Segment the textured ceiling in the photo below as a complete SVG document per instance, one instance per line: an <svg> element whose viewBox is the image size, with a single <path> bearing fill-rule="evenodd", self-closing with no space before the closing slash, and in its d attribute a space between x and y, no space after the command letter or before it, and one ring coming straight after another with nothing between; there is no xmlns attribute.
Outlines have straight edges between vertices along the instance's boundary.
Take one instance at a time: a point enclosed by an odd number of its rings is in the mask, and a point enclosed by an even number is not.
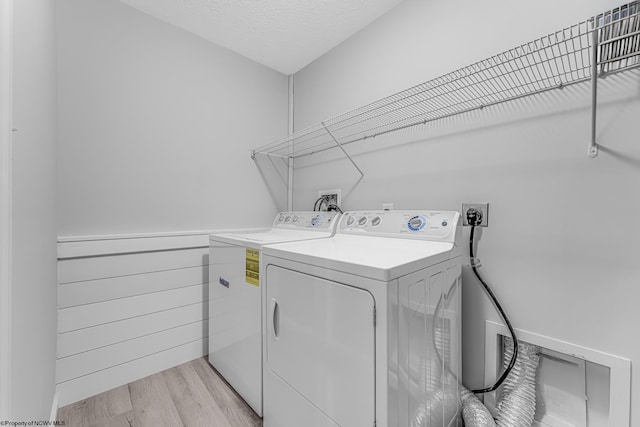
<svg viewBox="0 0 640 427"><path fill-rule="evenodd" d="M355 33L400 3L403 0L120 0L124 3L169 23L191 32L283 73L293 74Z"/></svg>

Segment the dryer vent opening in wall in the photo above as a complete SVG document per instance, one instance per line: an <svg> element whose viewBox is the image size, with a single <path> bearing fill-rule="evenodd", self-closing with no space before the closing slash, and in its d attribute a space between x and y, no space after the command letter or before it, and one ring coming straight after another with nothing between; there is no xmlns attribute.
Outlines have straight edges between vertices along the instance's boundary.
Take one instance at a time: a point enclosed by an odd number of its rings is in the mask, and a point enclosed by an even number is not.
<svg viewBox="0 0 640 427"><path fill-rule="evenodd" d="M540 350L540 360L536 376L536 399L537 403L533 427L608 427L629 426L631 366L630 360L525 331L515 329L521 341L538 346ZM504 345L504 338L509 335L505 326L487 320L486 325L485 360L485 383L496 377L503 365ZM501 390L485 395L485 404L495 416Z"/></svg>

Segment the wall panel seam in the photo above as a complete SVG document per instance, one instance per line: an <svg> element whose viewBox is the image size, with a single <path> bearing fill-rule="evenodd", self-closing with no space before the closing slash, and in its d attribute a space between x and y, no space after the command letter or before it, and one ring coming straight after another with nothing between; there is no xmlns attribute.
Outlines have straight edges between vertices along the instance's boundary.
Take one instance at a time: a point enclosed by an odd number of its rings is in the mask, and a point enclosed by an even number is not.
<svg viewBox="0 0 640 427"><path fill-rule="evenodd" d="M164 312L181 308L203 304L204 300L199 302L191 303L190 304L182 305L161 310L155 312L147 313L129 318L114 321L105 323L100 325L96 325L84 328L80 328L80 329L62 332L58 332L58 336L76 332L82 330L86 330L100 326L106 325L123 321L139 318L156 314Z"/></svg>
<svg viewBox="0 0 640 427"><path fill-rule="evenodd" d="M143 271L131 274L119 275L89 279L82 280L76 281L62 282L58 283L59 287L66 285L87 282L93 282L101 280L106 280L124 277L137 276L156 273L160 273L172 271L183 270L197 268L201 268L208 267L208 264L201 264L197 265L182 267L168 269L156 270ZM207 283L203 281L202 283Z"/></svg>
<svg viewBox="0 0 640 427"><path fill-rule="evenodd" d="M158 273L176 270L181 269L195 268L202 267L207 267L209 264L204 264L200 265L195 265L173 269L161 270L156 270L136 273L130 274L118 275L88 279L79 280L73 281L59 282L58 285L60 287L69 284L75 284L84 282L88 282L100 280L119 278L126 277L135 276L153 273Z"/></svg>
<svg viewBox="0 0 640 427"><path fill-rule="evenodd" d="M202 282L198 283L187 284L170 288L164 289L155 290L147 292L139 293L118 297L103 299L96 301L76 304L62 307L60 305L57 309L62 310L73 308L81 307L89 305L115 301L122 300L129 298L155 294L168 291L172 291L197 286L207 285L209 282Z"/></svg>
<svg viewBox="0 0 640 427"><path fill-rule="evenodd" d="M110 366L76 377L57 383L57 385L65 384L78 379L120 366L151 356L162 353L166 351L188 345L195 342L207 340L207 336L205 334L203 337L173 346L168 347L162 350L150 353L140 357L134 358L118 364Z"/></svg>
<svg viewBox="0 0 640 427"><path fill-rule="evenodd" d="M198 323L203 323L208 321L208 317L191 322L189 322L182 324L176 325L169 328L160 329L149 333L137 336L120 341L115 342L105 345L100 346L86 350L70 354L62 357L58 357L57 360L61 360L78 355L105 348L118 344L124 343L128 341L132 341L152 335L159 333L164 332L186 326Z"/></svg>
<svg viewBox="0 0 640 427"><path fill-rule="evenodd" d="M199 286L201 287L209 283L199 283L168 289L164 289L156 291L149 292L138 295L133 295L102 301L98 301L84 304L80 304L70 307L60 308L59 311L75 308L87 306L97 304L102 304L108 302L121 300L125 300L131 298L157 294L165 292L169 292Z"/></svg>
<svg viewBox="0 0 640 427"><path fill-rule="evenodd" d="M58 261L74 260L87 259L108 257L115 256L123 256L146 253L168 252L175 251L187 250L196 249L201 249L208 248L208 245L190 245L188 246L184 246L159 249L132 250L128 251L120 251L100 253L77 256L58 257Z"/></svg>
<svg viewBox="0 0 640 427"><path fill-rule="evenodd" d="M170 310L197 304L200 302L195 302L197 303L192 303L175 306L168 308L135 316L128 317L111 321L98 324L76 329L60 332L57 334L61 334L85 330L96 327L110 324L125 320L128 320L143 317L148 315Z"/></svg>

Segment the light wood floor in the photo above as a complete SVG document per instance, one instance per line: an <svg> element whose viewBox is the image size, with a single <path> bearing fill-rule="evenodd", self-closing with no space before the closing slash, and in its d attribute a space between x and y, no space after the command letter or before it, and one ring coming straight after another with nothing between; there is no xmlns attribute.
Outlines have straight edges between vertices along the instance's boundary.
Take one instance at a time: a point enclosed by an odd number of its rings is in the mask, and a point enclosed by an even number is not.
<svg viewBox="0 0 640 427"><path fill-rule="evenodd" d="M164 426L169 427L192 426L215 427L261 427L263 422L208 363L204 357L190 362L61 408L58 412L58 421L65 421L67 427L95 427Z"/></svg>

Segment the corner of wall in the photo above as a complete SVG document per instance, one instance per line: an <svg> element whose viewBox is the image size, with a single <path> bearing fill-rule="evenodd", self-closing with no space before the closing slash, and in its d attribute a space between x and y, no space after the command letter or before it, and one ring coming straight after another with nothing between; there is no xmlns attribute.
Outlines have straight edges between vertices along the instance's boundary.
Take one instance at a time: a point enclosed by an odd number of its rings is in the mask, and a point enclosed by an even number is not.
<svg viewBox="0 0 640 427"><path fill-rule="evenodd" d="M53 397L50 416L49 419L50 423L52 423L57 420L58 410L58 394L57 389Z"/></svg>

